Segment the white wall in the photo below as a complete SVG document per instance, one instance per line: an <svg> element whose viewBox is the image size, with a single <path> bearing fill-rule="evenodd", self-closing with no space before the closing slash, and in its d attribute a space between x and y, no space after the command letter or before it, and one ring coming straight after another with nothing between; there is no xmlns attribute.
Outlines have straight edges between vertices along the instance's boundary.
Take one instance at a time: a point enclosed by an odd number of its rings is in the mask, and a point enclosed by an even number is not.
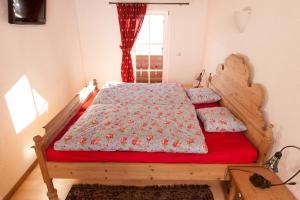
<svg viewBox="0 0 300 200"><path fill-rule="evenodd" d="M84 77L82 71L81 60L74 0L70 1L52 0L47 2L47 24L40 26L20 26L8 24L7 19L7 7L6 0L0 0L0 106L1 113L0 118L0 175L1 179L0 184L0 199L2 199L17 181L33 161L35 158L34 150L30 148L33 144L33 136L39 134L43 134L42 126L52 118L72 97L84 85ZM49 103L48 112L42 115L17 135L6 103L5 95L23 75L27 76L32 87Z"/></svg>
<svg viewBox="0 0 300 200"><path fill-rule="evenodd" d="M34 160L34 152L29 147L33 144L32 139L34 135L42 133L41 127L62 108L75 92L79 90L85 81L96 77L100 84L107 80L120 81L121 50L119 49L120 37L116 6L108 4L108 0L74 0L68 1L54 0L48 1L47 24L42 26L18 26L7 24L6 0L0 0L0 125L1 129L0 136L0 200ZM214 72L217 64L222 62L231 53L241 53L248 56L254 68L254 81L264 84L267 90L266 113L270 121L275 124L275 145L272 152L287 144L299 145L300 137L297 126L300 101L299 89L300 81L298 75L300 71L298 59L300 52L300 15L298 9L300 5L299 0L288 0L283 3L279 0L267 0L263 1L245 0L191 0L191 6L150 6L149 9L156 9L169 10L170 36L169 68L168 69L169 81L190 82L198 75L203 63L209 71ZM36 89L49 103L49 111L38 118L20 133L16 135L4 97L22 75L26 75L31 83L32 88ZM284 155L280 167L280 175L284 180L300 167L298 151L289 150ZM233 13L237 10L250 5L253 10L252 17L244 33L239 33L233 21ZM300 197L300 189L299 185L289 187L296 196ZM180 51L183 56L177 56ZM78 21L78 28L76 21L76 16ZM300 182L299 177L295 180ZM85 72L84 76L81 66Z"/></svg>
<svg viewBox="0 0 300 200"><path fill-rule="evenodd" d="M207 35L204 62L209 71L214 72L217 64L222 63L227 56L232 53L240 53L246 55L249 59L254 68L254 82L262 83L265 87L267 92L267 100L265 106L266 114L268 118L275 126L274 130L275 142L272 153L286 145L300 145L299 119L300 107L300 96L299 92L300 84L300 80L299 76L300 72L299 60L300 50L300 0L289 0L285 1L277 0L266 0L262 1L246 0L209 0ZM300 168L300 152L296 150L290 149L285 152L280 164L280 175L282 179L286 179L294 173ZM249 5L252 9L252 15L248 25L243 33L238 32L233 20L234 12L245 7ZM300 175L295 180L299 184L288 188L300 199Z"/></svg>
<svg viewBox="0 0 300 200"><path fill-rule="evenodd" d="M109 5L107 0L88 0L76 0L77 6L78 18L84 63L84 68L87 79L97 78L100 84L108 80L119 81L121 80L120 72L121 64L120 36L118 19L116 5ZM169 40L170 44L169 54L168 81L175 81L185 83L190 83L200 72L202 65L202 59L204 51L204 42L207 8L207 0L192 0L190 6L150 5L147 9L154 10L170 10L169 20L170 30ZM180 51L182 56L177 56Z"/></svg>

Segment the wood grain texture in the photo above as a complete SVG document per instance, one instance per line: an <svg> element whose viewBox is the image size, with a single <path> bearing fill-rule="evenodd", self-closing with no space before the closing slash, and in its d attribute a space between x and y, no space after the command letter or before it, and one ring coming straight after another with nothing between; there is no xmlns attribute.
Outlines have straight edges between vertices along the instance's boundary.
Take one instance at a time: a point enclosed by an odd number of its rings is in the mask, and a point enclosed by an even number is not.
<svg viewBox="0 0 300 200"><path fill-rule="evenodd" d="M35 146L35 150L37 158L44 182L46 184L47 188L47 195L50 200L58 200L57 190L54 187L52 179L49 175L49 170L47 169L46 162L45 147L43 142L43 138L40 136L35 136L34 138Z"/></svg>
<svg viewBox="0 0 300 200"><path fill-rule="evenodd" d="M228 164L176 164L148 163L73 163L51 162L47 162L47 168L49 172L49 176L52 178L61 178L84 179L111 180L138 180L161 181L180 181L195 180L193 181L202 180L227 180L226 173Z"/></svg>
<svg viewBox="0 0 300 200"><path fill-rule="evenodd" d="M48 124L44 126L45 132L46 133L44 137L44 145L48 147L49 145L56 137L61 131L68 123L78 112L80 108L82 102L80 100L79 94L77 94L68 104L64 109L57 114Z"/></svg>
<svg viewBox="0 0 300 200"><path fill-rule="evenodd" d="M272 143L272 125L267 123L265 119L264 114L261 108L264 102L264 96L265 96L263 88L260 84L252 83L250 79L250 74L251 72L250 67L242 56L232 54L226 59L224 64L218 66L215 76L211 77L209 80L209 87L218 93L222 97L221 104L222 105L228 108L240 119L246 124L248 129L245 134L248 138L255 146L259 152L259 157L258 162L261 163L264 161L267 154Z"/></svg>
<svg viewBox="0 0 300 200"><path fill-rule="evenodd" d="M34 142L35 142L35 146L34 146L38 162L40 167L44 182L47 187L47 195L50 200L58 200L57 190L54 187L52 178L49 175L51 171L47 168L46 153L45 153L47 148L60 132L75 115L79 111L80 107L85 100L91 95L94 90L90 90L88 85L84 89L90 93L84 98L80 98L80 94L76 94L76 95L51 121L44 126L45 130L45 135L43 136L38 135L33 138ZM97 89L97 81L93 80L91 84L95 86L94 89Z"/></svg>
<svg viewBox="0 0 300 200"><path fill-rule="evenodd" d="M45 130L45 134L43 138L43 142L46 148L47 147L48 147L50 143L54 140L61 131L68 123L78 112L80 108L80 107L85 100L89 98L93 91L98 89L97 83L97 79L93 79L89 84L94 86L94 90L90 88L88 84L83 90L85 89L90 92L89 93L85 98L80 97L79 93L75 95L72 99L55 117L43 127Z"/></svg>

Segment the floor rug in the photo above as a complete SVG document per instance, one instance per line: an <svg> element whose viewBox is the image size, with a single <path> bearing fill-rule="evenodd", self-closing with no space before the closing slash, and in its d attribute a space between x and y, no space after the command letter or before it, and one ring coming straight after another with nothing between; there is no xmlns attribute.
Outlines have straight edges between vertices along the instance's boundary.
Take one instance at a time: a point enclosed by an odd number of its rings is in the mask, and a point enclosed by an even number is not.
<svg viewBox="0 0 300 200"><path fill-rule="evenodd" d="M73 185L66 198L66 200L129 200L214 200L213 195L210 190L208 185L185 185L163 186L148 186L144 187L126 186L117 186L97 185L80 184L76 185Z"/></svg>

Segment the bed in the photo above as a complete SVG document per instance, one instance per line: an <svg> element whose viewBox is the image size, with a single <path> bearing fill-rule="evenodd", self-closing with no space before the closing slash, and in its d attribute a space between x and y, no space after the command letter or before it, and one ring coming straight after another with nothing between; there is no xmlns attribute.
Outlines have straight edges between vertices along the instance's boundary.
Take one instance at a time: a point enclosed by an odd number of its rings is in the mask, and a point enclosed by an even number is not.
<svg viewBox="0 0 300 200"><path fill-rule="evenodd" d="M246 63L243 57L238 55L231 55L226 59L224 64L218 66L216 75L208 77L209 87L220 95L222 99L219 105L227 107L239 118L247 125L248 129L244 134L222 134L216 135L204 133L208 147L212 152L204 155L151 152L58 152L53 149L53 145L82 114L91 103L96 95L96 91L90 91L84 104L77 94L68 105L52 120L44 127L46 131L45 136L34 136L35 150L44 181L47 186L49 199L58 199L57 192L51 179L58 178L83 179L95 179L100 181L111 180L148 180L152 181L163 180L172 181L201 180L225 180L227 167L231 165L260 165L264 161L272 143L272 125L266 123L261 107L264 100L264 92L261 85L250 83L250 67ZM247 156L235 154L233 157L230 147L240 148L242 146L249 146ZM196 105L198 107L209 106L211 105ZM97 85L96 80L93 85ZM229 150L224 153L224 149Z"/></svg>

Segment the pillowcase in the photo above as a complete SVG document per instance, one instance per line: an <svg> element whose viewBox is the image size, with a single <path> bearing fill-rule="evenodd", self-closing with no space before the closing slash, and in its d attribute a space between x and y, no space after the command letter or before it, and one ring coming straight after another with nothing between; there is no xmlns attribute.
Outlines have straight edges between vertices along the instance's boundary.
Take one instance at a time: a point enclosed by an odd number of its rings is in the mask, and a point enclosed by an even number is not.
<svg viewBox="0 0 300 200"><path fill-rule="evenodd" d="M214 92L214 91L209 88L191 88L186 90L187 94L192 102L193 104L204 103L213 103L218 101L222 98Z"/></svg>
<svg viewBox="0 0 300 200"><path fill-rule="evenodd" d="M197 114L199 118L200 118L204 125L204 129L208 132L239 132L246 131L247 129L243 122L236 118L227 108L223 107L212 107L214 108L209 108L197 109Z"/></svg>

